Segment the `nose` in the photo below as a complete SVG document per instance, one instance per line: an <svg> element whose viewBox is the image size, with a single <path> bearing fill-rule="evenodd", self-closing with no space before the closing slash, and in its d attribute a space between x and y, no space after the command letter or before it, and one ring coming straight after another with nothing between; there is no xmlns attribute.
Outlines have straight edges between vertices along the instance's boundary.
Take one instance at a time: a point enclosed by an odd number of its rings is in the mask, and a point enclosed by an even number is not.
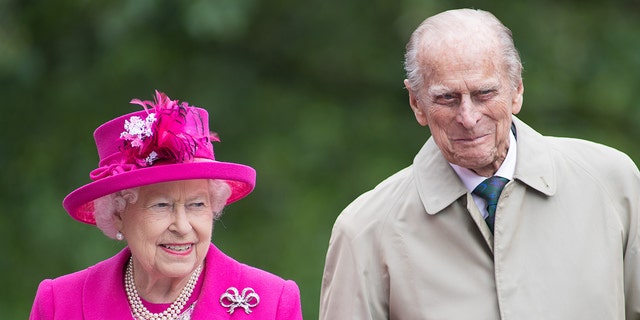
<svg viewBox="0 0 640 320"><path fill-rule="evenodd" d="M468 129L473 128L477 124L480 119L482 115L473 103L471 97L467 95L462 95L458 109L458 113L456 117L457 122L461 124Z"/></svg>
<svg viewBox="0 0 640 320"><path fill-rule="evenodd" d="M172 231L181 234L185 234L192 230L192 228L186 209L184 205L176 205L174 209L173 215L173 219L172 223L169 228Z"/></svg>

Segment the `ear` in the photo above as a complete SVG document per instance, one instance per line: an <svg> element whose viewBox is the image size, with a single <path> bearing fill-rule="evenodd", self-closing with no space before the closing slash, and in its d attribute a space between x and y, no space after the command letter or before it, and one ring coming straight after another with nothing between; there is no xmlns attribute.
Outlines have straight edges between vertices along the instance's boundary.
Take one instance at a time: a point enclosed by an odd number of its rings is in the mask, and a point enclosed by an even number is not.
<svg viewBox="0 0 640 320"><path fill-rule="evenodd" d="M523 102L523 96L524 88L522 79L520 79L516 88L512 102L512 108L511 113L515 115L519 113L521 109Z"/></svg>
<svg viewBox="0 0 640 320"><path fill-rule="evenodd" d="M409 96L409 100L410 106L415 116L418 123L422 126L428 125L428 120L425 112L420 106L420 101L415 91L411 87L408 80L406 78L404 81L405 88L407 89Z"/></svg>

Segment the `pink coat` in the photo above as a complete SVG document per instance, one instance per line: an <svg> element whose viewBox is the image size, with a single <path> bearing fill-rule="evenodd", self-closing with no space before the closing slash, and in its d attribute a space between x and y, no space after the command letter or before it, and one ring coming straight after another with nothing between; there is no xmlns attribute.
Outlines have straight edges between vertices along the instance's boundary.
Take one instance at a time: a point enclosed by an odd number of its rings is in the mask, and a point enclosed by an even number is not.
<svg viewBox="0 0 640 320"><path fill-rule="evenodd" d="M212 244L207 254L204 275L204 282L191 320L210 319L260 319L297 320L302 318L299 288L294 281L286 280L262 270L237 262L223 253ZM75 320L80 319L132 319L131 313L124 289L123 267L130 256L130 249L126 248L111 258L110 258L84 270L52 279L45 280L40 283L31 312L30 320L53 319ZM220 298L232 286L240 292L245 288L252 288L259 296L259 302L248 315L242 307L235 308L232 315L221 305Z"/></svg>

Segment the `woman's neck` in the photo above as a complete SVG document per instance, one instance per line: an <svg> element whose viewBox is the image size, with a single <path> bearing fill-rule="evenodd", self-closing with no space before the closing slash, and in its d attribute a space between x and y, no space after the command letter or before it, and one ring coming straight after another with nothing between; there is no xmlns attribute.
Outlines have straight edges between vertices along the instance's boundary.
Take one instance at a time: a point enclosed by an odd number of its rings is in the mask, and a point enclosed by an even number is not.
<svg viewBox="0 0 640 320"><path fill-rule="evenodd" d="M155 276L146 271L134 261L134 281L140 297L145 300L152 303L171 303L176 300L189 281L194 271L191 272L184 277L174 278Z"/></svg>
<svg viewBox="0 0 640 320"><path fill-rule="evenodd" d="M190 306L192 306L198 299L200 295L204 281L205 276L204 271L199 278L194 288L193 292L191 296L187 301L184 308L181 311L181 312ZM155 313L160 313L164 311L169 307L170 303L153 303L142 298L142 303L150 312Z"/></svg>

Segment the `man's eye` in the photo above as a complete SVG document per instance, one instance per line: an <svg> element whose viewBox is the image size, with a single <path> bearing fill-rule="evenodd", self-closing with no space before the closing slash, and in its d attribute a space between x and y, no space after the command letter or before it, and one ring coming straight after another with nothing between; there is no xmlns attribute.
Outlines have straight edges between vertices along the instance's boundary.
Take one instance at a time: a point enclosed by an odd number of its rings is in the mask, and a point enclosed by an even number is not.
<svg viewBox="0 0 640 320"><path fill-rule="evenodd" d="M496 95L496 90L482 90L477 93L477 97L483 100L485 100L491 98Z"/></svg>
<svg viewBox="0 0 640 320"><path fill-rule="evenodd" d="M455 102L456 100L456 95L452 94L443 94L435 97L434 102L438 104L440 104L447 105Z"/></svg>
<svg viewBox="0 0 640 320"><path fill-rule="evenodd" d="M153 205L153 207L160 208L169 208L172 206L168 203L160 202L161 203L157 203Z"/></svg>

